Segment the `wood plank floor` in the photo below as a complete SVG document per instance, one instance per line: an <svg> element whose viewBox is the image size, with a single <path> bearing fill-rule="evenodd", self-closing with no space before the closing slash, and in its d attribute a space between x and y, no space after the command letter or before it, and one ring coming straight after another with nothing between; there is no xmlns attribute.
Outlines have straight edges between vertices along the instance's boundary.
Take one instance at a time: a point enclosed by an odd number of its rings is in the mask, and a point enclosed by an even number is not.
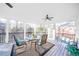
<svg viewBox="0 0 79 59"><path fill-rule="evenodd" d="M66 44L62 42L58 41L54 41L55 46L50 49L44 56L69 56L69 54L66 49L65 46L66 48Z"/></svg>

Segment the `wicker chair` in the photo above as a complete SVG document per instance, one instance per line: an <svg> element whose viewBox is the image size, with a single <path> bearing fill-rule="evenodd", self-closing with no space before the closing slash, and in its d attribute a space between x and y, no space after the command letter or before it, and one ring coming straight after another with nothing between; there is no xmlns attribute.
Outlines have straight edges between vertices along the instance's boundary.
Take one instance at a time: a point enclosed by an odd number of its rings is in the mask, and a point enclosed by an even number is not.
<svg viewBox="0 0 79 59"><path fill-rule="evenodd" d="M20 45L17 41L17 39L15 35L13 35L14 39L16 43L15 47L16 53L16 55L20 54L26 51L26 47L27 47L26 41L22 40L19 41L21 41Z"/></svg>

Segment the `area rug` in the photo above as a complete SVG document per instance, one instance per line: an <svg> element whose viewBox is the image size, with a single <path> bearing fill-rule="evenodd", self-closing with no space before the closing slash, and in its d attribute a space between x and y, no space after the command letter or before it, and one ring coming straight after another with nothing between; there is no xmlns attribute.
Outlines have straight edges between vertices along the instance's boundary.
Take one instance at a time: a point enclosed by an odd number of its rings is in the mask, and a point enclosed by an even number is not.
<svg viewBox="0 0 79 59"><path fill-rule="evenodd" d="M42 56L50 50L54 45L54 44L47 42L48 43L41 45L43 46L38 46L37 44L36 49L33 47L30 48L30 46L27 47L26 51L20 54L17 54L17 56Z"/></svg>

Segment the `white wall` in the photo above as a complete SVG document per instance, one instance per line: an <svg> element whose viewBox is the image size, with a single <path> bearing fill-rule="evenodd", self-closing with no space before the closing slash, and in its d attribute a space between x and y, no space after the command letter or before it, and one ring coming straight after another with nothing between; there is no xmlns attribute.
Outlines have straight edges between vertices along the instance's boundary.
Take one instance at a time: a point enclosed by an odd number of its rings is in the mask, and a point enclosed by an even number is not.
<svg viewBox="0 0 79 59"><path fill-rule="evenodd" d="M77 6L77 14L75 18L76 26L76 35L79 39L79 6ZM78 3L78 5L79 5L79 4Z"/></svg>
<svg viewBox="0 0 79 59"><path fill-rule="evenodd" d="M76 20L76 37L79 38L79 15L78 18Z"/></svg>

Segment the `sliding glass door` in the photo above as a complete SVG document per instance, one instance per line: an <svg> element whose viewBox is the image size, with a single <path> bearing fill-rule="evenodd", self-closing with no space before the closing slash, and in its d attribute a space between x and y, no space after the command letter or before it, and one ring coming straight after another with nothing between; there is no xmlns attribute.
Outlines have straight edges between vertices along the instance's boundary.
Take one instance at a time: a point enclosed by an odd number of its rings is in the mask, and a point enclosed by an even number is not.
<svg viewBox="0 0 79 59"><path fill-rule="evenodd" d="M9 23L9 34L8 32L9 36L9 42L14 42L14 39L13 35L15 34L16 28L16 21L14 20L10 20Z"/></svg>
<svg viewBox="0 0 79 59"><path fill-rule="evenodd" d="M56 39L61 40L63 40L65 42L75 41L75 22L70 22L60 25L56 26Z"/></svg>
<svg viewBox="0 0 79 59"><path fill-rule="evenodd" d="M6 25L6 20L4 19L0 19L0 43L4 43L5 42L5 38L6 32L5 33Z"/></svg>
<svg viewBox="0 0 79 59"><path fill-rule="evenodd" d="M20 39L24 39L24 24L21 22L13 20L12 19L9 23L9 41L12 42L13 42L14 38L13 35L15 35L15 37Z"/></svg>
<svg viewBox="0 0 79 59"><path fill-rule="evenodd" d="M16 34L15 32L16 37L23 40L24 38L24 23L19 21L17 21L16 26L16 32L15 30Z"/></svg>

